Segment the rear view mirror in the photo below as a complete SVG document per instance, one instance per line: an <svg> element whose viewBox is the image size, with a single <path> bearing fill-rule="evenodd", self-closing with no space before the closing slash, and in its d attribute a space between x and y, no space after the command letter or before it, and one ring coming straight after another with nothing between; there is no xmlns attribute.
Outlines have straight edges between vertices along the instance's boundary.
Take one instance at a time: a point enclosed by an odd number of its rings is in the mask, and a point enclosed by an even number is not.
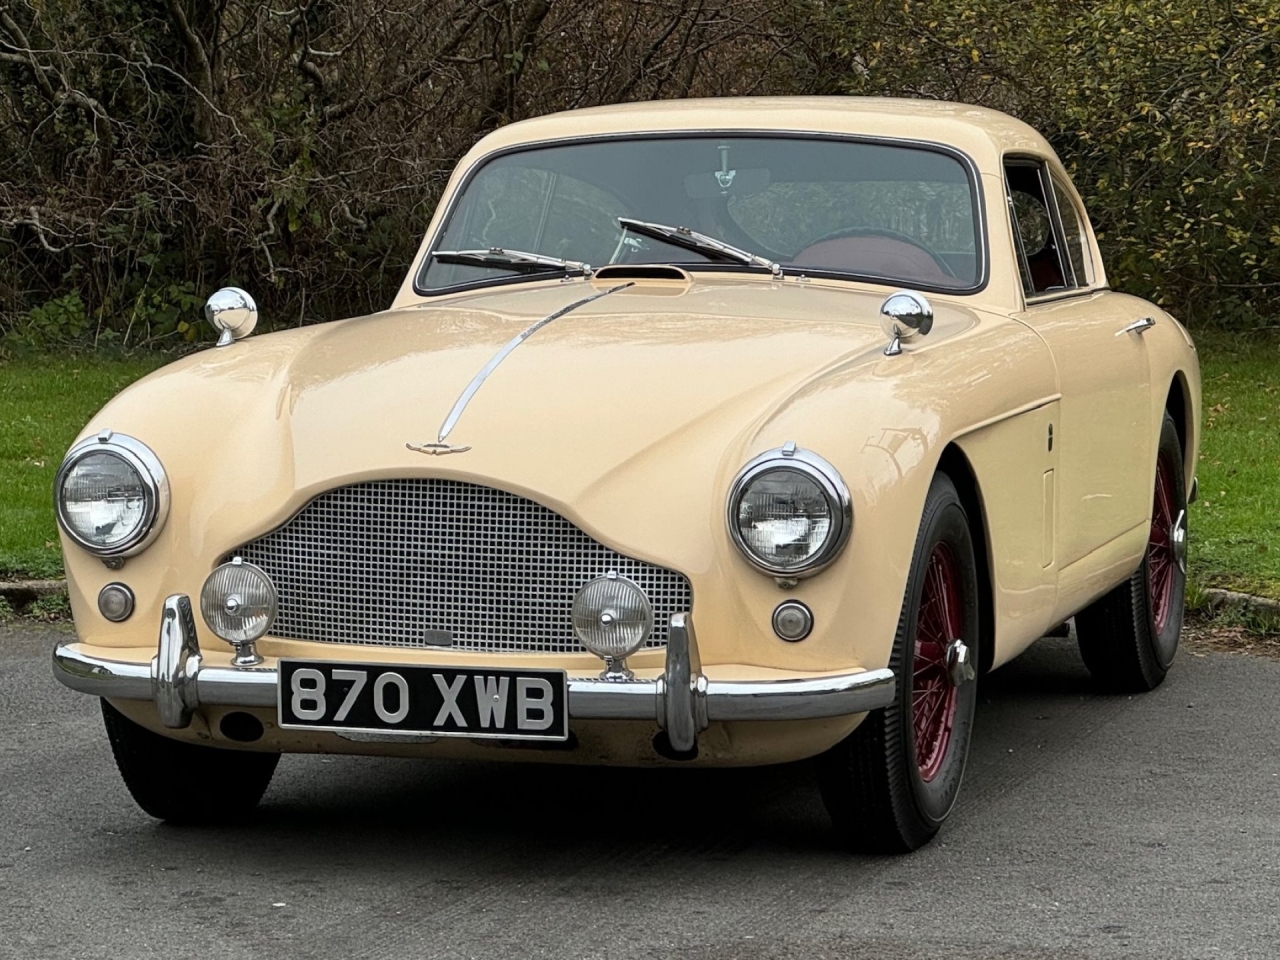
<svg viewBox="0 0 1280 960"><path fill-rule="evenodd" d="M719 196L745 196L761 192L769 186L771 179L769 170L765 168L749 168L745 169L689 175L685 177L685 189L688 197L697 200L710 199Z"/></svg>

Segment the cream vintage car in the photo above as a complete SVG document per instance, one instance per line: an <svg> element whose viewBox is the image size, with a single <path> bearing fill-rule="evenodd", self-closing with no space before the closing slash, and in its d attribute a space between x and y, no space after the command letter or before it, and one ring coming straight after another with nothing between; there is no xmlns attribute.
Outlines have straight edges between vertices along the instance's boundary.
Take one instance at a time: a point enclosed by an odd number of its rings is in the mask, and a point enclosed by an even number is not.
<svg viewBox="0 0 1280 960"><path fill-rule="evenodd" d="M910 850L929 840L954 806L971 740L978 679L1074 615L1083 658L1096 679L1114 690L1146 690L1162 682L1182 627L1187 493L1194 490L1200 404L1197 353L1184 327L1155 305L1111 290L1081 201L1049 143L1026 125L992 110L938 102L821 98L664 102L582 110L513 124L486 137L458 164L400 294L380 314L251 337L257 309L243 290L220 290L206 310L222 339L131 386L93 418L60 467L55 493L78 638L56 648L55 676L70 687L99 697L120 773L143 810L172 822L236 819L260 801L282 752L644 765L758 765L815 757L836 836L860 849Z"/></svg>

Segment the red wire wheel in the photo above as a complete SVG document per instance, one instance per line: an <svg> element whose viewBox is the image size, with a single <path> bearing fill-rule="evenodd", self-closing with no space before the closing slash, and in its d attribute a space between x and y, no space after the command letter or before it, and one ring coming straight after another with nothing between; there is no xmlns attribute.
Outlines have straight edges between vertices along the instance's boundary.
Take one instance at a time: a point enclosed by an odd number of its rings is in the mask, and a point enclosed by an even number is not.
<svg viewBox="0 0 1280 960"><path fill-rule="evenodd" d="M950 681L946 654L952 641L962 636L963 620L957 563L948 544L938 542L929 556L917 619L912 686L912 716L916 764L922 781L929 782L940 772L947 753L956 716L958 688Z"/></svg>
<svg viewBox="0 0 1280 960"><path fill-rule="evenodd" d="M1165 455L1158 458L1151 527L1149 536L1147 589L1150 608L1156 634L1162 634L1168 622L1176 585L1177 560L1172 539L1176 493L1173 465Z"/></svg>

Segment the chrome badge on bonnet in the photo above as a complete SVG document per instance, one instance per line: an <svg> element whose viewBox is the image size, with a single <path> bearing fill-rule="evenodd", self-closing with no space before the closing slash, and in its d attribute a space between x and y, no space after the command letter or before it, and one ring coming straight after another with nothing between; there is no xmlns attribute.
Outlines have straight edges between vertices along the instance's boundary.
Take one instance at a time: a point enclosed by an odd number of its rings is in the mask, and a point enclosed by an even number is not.
<svg viewBox="0 0 1280 960"><path fill-rule="evenodd" d="M470 450L471 446L456 446L441 442L434 442L417 445L412 443L406 443L406 449L434 456L466 452Z"/></svg>

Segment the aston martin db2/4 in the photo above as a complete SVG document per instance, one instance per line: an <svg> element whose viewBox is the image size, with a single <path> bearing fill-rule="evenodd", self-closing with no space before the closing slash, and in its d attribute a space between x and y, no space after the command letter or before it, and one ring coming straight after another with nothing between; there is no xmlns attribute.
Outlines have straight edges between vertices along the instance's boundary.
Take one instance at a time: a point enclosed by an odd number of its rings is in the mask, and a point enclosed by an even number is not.
<svg viewBox="0 0 1280 960"><path fill-rule="evenodd" d="M205 310L222 339L131 386L96 415L62 462L54 490L78 637L54 651L57 679L100 700L120 774L145 812L178 823L239 817L260 801L282 752L311 752L621 764L757 765L815 757L836 836L864 850L913 850L934 835L956 801L972 733L978 679L1072 616L1085 664L1101 685L1134 692L1157 686L1172 663L1182 623L1188 493L1194 495L1200 399L1197 353L1184 327L1157 306L1109 289L1091 224L1063 165L1043 137L1005 114L954 103L833 98L664 102L582 110L513 124L486 137L458 164L401 291L383 313L247 338L258 318L251 296L236 287L217 292Z"/></svg>

